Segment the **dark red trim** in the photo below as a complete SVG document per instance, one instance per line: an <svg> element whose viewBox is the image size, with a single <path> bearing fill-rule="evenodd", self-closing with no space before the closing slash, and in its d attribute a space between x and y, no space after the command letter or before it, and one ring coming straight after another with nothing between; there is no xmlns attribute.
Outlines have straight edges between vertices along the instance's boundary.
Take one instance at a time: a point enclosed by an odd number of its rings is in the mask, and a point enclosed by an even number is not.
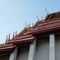
<svg viewBox="0 0 60 60"><path fill-rule="evenodd" d="M60 17L59 19L50 21L44 22L36 27L35 29L31 29L30 32L32 34L34 34L46 32L54 30L60 29Z"/></svg>
<svg viewBox="0 0 60 60"><path fill-rule="evenodd" d="M7 43L15 43L13 44L20 43L18 44L25 42L30 42L35 38L33 37L28 37L24 39L19 40L21 39L17 40L12 40Z"/></svg>
<svg viewBox="0 0 60 60"><path fill-rule="evenodd" d="M0 48L0 52L6 51L10 51L17 46L7 46L9 47L5 46Z"/></svg>

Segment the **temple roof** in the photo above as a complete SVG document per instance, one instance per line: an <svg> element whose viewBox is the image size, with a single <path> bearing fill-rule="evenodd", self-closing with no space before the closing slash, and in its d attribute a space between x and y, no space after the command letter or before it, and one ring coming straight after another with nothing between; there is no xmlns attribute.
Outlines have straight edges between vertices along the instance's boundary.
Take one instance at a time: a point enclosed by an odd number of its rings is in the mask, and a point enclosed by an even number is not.
<svg viewBox="0 0 60 60"><path fill-rule="evenodd" d="M19 33L14 37L7 42L3 45L1 46L0 44L0 51L6 51L9 50L7 51L14 49L15 48L17 44L29 43L33 41L32 40L36 38L36 37L33 35L38 34L46 32L49 32L55 30L59 30L60 28L60 12L56 12L54 13L48 14L44 20L39 21L39 20L31 27L26 27Z"/></svg>
<svg viewBox="0 0 60 60"><path fill-rule="evenodd" d="M11 39L8 43L15 43L13 44L17 43L30 42L34 39L34 36L32 34L28 34L29 30L33 27L25 27L24 29L13 38L12 37L12 41Z"/></svg>
<svg viewBox="0 0 60 60"><path fill-rule="evenodd" d="M44 20L45 21L40 21L36 23L38 24L34 27L36 28L30 29L30 34L31 32L34 36L34 34L38 34L51 31L60 29L60 12L56 12L54 13L48 14Z"/></svg>

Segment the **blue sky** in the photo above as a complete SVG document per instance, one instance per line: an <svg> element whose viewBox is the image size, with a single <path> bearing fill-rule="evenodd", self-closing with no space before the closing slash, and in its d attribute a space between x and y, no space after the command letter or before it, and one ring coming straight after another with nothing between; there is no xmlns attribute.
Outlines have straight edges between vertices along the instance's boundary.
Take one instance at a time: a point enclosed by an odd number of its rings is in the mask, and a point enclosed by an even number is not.
<svg viewBox="0 0 60 60"><path fill-rule="evenodd" d="M43 19L46 15L46 12L45 7L47 9L49 13L60 11L60 0L0 0L0 43L4 43L6 39L6 35L8 35L10 33L12 37L13 32L17 31L19 33L25 26L25 20L27 24L31 24L36 22L37 21L36 14L40 19L42 15Z"/></svg>

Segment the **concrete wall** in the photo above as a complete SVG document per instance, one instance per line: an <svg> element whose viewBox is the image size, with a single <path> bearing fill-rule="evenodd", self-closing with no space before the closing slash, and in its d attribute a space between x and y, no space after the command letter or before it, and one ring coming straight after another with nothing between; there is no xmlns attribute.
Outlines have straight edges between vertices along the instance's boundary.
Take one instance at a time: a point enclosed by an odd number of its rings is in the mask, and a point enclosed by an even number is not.
<svg viewBox="0 0 60 60"><path fill-rule="evenodd" d="M28 55L29 51L28 47L24 47L26 48L20 48L18 52L17 60L28 60Z"/></svg>
<svg viewBox="0 0 60 60"><path fill-rule="evenodd" d="M56 39L55 46L56 44L55 49L55 57L56 55L55 60L60 60L60 36L56 36Z"/></svg>
<svg viewBox="0 0 60 60"><path fill-rule="evenodd" d="M42 38L44 39L39 39L37 40L36 51L35 60L49 60L49 39L47 38ZM29 48L30 47L19 47L18 49L17 60L28 60ZM60 60L60 36L55 36L55 60ZM9 60L9 55L5 55L1 57L0 56L0 60Z"/></svg>
<svg viewBox="0 0 60 60"><path fill-rule="evenodd" d="M49 60L49 42L47 38L43 38L45 39L39 39L39 41L37 42L36 55L35 60Z"/></svg>

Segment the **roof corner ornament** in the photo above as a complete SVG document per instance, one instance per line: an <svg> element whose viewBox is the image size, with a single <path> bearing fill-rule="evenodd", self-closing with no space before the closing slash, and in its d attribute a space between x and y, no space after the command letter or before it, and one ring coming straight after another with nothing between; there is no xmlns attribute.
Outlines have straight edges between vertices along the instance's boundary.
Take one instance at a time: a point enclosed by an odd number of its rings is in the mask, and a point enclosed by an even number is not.
<svg viewBox="0 0 60 60"><path fill-rule="evenodd" d="M36 17L38 20L38 21L42 21L41 20L38 16L37 14Z"/></svg>
<svg viewBox="0 0 60 60"><path fill-rule="evenodd" d="M32 25L33 27L33 22Z"/></svg>
<svg viewBox="0 0 60 60"><path fill-rule="evenodd" d="M9 35L6 36L6 41L7 43L10 39L10 32Z"/></svg>
<svg viewBox="0 0 60 60"><path fill-rule="evenodd" d="M43 20L43 17L41 15L41 20Z"/></svg>
<svg viewBox="0 0 60 60"><path fill-rule="evenodd" d="M45 10L48 16L49 13L47 9L45 7Z"/></svg>
<svg viewBox="0 0 60 60"><path fill-rule="evenodd" d="M17 34L17 30L16 32L13 32L13 40Z"/></svg>
<svg viewBox="0 0 60 60"><path fill-rule="evenodd" d="M25 27L26 29L30 28L30 24L27 24L25 20Z"/></svg>
<svg viewBox="0 0 60 60"><path fill-rule="evenodd" d="M25 22L25 26L27 26L26 20Z"/></svg>
<svg viewBox="0 0 60 60"><path fill-rule="evenodd" d="M14 31L13 33L13 40L14 38Z"/></svg>

